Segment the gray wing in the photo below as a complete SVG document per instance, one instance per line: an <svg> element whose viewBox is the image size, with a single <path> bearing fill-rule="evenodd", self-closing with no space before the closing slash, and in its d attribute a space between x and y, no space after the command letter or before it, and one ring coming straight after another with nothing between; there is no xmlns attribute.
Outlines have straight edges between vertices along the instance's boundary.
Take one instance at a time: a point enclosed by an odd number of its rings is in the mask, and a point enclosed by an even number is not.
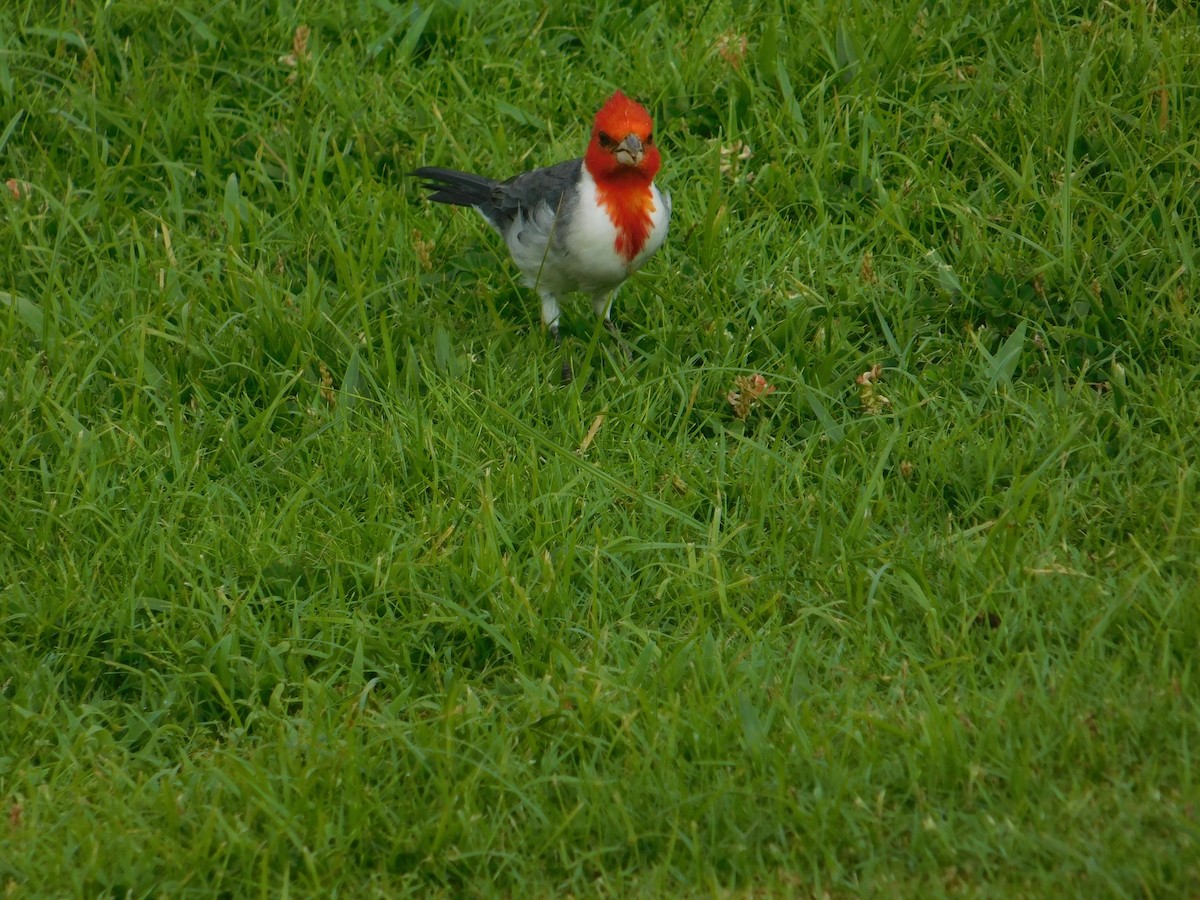
<svg viewBox="0 0 1200 900"><path fill-rule="evenodd" d="M565 194L568 203L574 198L574 189L580 178L582 159L575 159L551 166L520 174L494 186L491 191L491 201L485 213L490 221L503 233L508 233L510 227L520 216L523 225L528 220L539 217L544 205L556 214L561 213Z"/></svg>

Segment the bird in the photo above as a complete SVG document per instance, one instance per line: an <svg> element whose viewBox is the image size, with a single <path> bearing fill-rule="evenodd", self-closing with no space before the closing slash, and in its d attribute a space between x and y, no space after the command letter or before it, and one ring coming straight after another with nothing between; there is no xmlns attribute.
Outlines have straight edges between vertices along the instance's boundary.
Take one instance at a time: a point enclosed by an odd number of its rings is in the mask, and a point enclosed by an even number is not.
<svg viewBox="0 0 1200 900"><path fill-rule="evenodd" d="M565 294L578 293L589 295L593 312L620 341L619 331L610 317L615 290L659 249L667 237L671 208L670 194L660 191L653 181L661 168L661 154L654 141L652 118L645 107L617 89L596 112L586 153L580 158L525 172L502 181L471 173L431 166L412 171L433 202L474 208L504 240L526 286L535 290L541 299L541 319L557 347L560 343L561 304ZM563 363L563 382L572 381L569 359Z"/></svg>

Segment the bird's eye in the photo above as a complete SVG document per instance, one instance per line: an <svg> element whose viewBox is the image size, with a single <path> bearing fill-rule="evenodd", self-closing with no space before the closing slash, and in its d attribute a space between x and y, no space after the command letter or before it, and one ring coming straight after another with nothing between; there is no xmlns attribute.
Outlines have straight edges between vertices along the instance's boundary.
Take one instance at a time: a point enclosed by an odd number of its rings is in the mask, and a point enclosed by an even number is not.
<svg viewBox="0 0 1200 900"><path fill-rule="evenodd" d="M615 147L617 142L605 132L602 131L597 135L601 146L606 149L611 149Z"/></svg>
<svg viewBox="0 0 1200 900"><path fill-rule="evenodd" d="M651 145L653 142L653 133L652 131L647 134L646 143Z"/></svg>

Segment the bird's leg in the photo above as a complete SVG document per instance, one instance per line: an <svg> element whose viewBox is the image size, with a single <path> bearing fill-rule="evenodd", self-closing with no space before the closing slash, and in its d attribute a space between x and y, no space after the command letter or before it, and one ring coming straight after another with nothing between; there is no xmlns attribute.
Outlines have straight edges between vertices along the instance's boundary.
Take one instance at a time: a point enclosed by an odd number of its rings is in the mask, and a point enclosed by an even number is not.
<svg viewBox="0 0 1200 900"><path fill-rule="evenodd" d="M592 304L593 310L597 316L603 316L604 326L609 333L613 335L617 342L619 348L628 363L632 358L632 353L629 347L621 335L619 327L610 317L610 313L616 290L609 294L600 294L592 296Z"/></svg>
<svg viewBox="0 0 1200 900"><path fill-rule="evenodd" d="M557 350L562 347L562 341L559 326L561 310L556 296L547 292L541 292L541 305L542 321L547 328ZM564 385L570 384L573 379L573 373L569 356L564 352L562 367L562 381Z"/></svg>
<svg viewBox="0 0 1200 900"><path fill-rule="evenodd" d="M591 303L594 314L598 317L603 317L607 325L610 320L610 314L612 303L615 298L616 290L608 293L598 293L591 296Z"/></svg>
<svg viewBox="0 0 1200 900"><path fill-rule="evenodd" d="M541 291L541 315L543 323L557 340L558 330L558 325L561 313L560 307L556 296L546 291Z"/></svg>

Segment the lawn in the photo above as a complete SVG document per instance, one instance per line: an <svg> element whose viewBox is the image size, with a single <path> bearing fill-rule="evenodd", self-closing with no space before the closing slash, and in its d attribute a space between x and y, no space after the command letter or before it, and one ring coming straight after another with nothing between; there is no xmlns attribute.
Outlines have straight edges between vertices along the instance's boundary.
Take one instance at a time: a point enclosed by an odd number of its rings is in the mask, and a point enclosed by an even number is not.
<svg viewBox="0 0 1200 900"><path fill-rule="evenodd" d="M0 10L0 488L0 887L6 897L83 896L1198 896L1200 888L1200 22L1195 3L1065 2L541 3L9 1ZM614 312L633 351L628 361L582 301L567 309L564 350L553 348L502 244L475 213L429 204L404 173L431 164L502 176L582 154L595 108L618 86L650 108L675 209L668 243L618 295ZM735 408L756 375L775 389Z"/></svg>

